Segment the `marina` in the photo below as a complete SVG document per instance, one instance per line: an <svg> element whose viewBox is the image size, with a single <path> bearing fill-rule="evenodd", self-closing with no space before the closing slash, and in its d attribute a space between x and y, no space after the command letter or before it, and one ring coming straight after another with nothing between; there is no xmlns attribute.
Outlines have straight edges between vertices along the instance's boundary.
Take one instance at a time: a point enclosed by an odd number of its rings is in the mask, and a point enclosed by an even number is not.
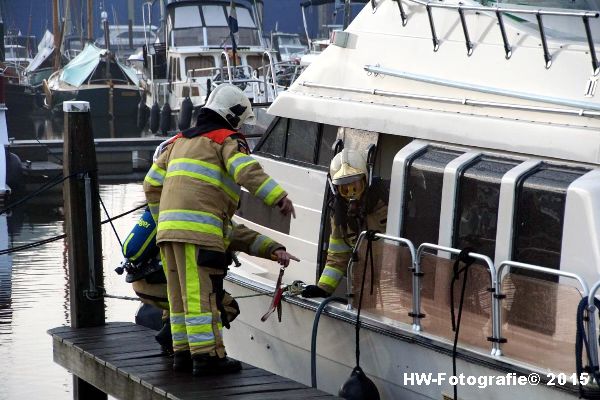
<svg viewBox="0 0 600 400"><path fill-rule="evenodd" d="M0 0L0 145L0 321L0 400L23 398L92 399L198 398L257 399L342 398L350 400L501 399L563 400L600 397L600 132L598 99L600 6L592 1L562 1L294 0L48 0L37 12Z"/></svg>

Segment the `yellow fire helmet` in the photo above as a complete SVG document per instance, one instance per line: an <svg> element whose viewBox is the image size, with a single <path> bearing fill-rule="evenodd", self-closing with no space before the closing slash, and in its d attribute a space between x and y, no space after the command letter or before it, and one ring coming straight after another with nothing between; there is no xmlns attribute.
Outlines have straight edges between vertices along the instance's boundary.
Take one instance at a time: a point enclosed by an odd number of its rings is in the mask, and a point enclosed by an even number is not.
<svg viewBox="0 0 600 400"><path fill-rule="evenodd" d="M344 149L333 158L330 165L330 173L333 184L337 186L341 196L349 200L359 200L365 189L366 185L367 168L366 161L359 151Z"/></svg>
<svg viewBox="0 0 600 400"><path fill-rule="evenodd" d="M211 93L204 107L213 110L226 119L229 124L235 129L239 129L244 124L254 124L255 118L250 101L243 91L234 85L227 83L219 84Z"/></svg>

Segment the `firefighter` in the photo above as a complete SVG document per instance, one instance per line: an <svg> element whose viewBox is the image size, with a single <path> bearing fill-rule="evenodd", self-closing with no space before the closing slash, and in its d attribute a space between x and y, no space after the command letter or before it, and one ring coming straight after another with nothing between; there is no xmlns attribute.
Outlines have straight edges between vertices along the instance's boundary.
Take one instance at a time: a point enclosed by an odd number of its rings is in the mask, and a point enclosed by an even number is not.
<svg viewBox="0 0 600 400"><path fill-rule="evenodd" d="M317 285L307 285L301 295L306 298L323 297L328 297L334 292L346 272L353 248L360 233L365 230L377 230L385 233L387 218L387 202L389 190L381 179L375 178L369 187L368 182L367 164L364 157L359 151L344 149L333 158L330 165L330 173L331 181L335 188L335 193L331 210L331 232L328 246L326 263Z"/></svg>
<svg viewBox="0 0 600 400"><path fill-rule="evenodd" d="M147 208L123 243L122 251L127 261L122 268L116 272L122 273L127 270L126 281L131 284L134 291L143 302L163 310L163 327L155 337L165 354L173 354L172 339L169 320L169 308L166 278L158 256L159 251L156 241L156 226L149 210ZM231 235L227 249L228 257L228 266L233 260L233 252L243 252L255 256L278 261L282 266L287 267L291 259L298 261L298 259L287 252L284 246L263 235L241 224L232 223ZM229 329L229 324L241 313L236 300L225 290L222 301L221 317L222 325Z"/></svg>
<svg viewBox="0 0 600 400"><path fill-rule="evenodd" d="M188 370L191 366L194 375L214 374L235 372L241 369L240 362L226 357L222 334L222 322L219 315L224 293L223 284L227 266L227 249L232 226L230 222L239 202L241 185L269 206L278 206L282 214L295 216L293 204L281 186L264 172L258 162L249 155L248 145L242 134L237 131L244 123L253 123L254 117L250 102L240 89L230 84L220 84L210 95L205 105L200 111L195 127L183 131L162 148L144 180L144 189L150 210L157 224L157 240L167 280L175 370Z"/></svg>

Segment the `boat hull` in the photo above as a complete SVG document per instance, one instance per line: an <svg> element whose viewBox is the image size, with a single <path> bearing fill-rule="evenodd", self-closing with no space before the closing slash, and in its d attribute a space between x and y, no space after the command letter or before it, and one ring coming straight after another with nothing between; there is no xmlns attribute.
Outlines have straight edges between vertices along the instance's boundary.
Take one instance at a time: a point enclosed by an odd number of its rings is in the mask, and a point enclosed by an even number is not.
<svg viewBox="0 0 600 400"><path fill-rule="evenodd" d="M452 398L453 388L447 381L452 374L451 343L413 332L410 326L396 322L391 329L379 329L369 323L362 322L367 328L361 330L361 354L360 365L377 386L382 399L440 399L444 394ZM317 302L297 298L283 303L283 316L280 324L275 313L264 324L259 318L269 307L271 299L268 295L238 299L242 312L231 328L224 333L227 352L231 356L305 384L310 385L310 355L311 335ZM355 325L351 322L353 313L346 311L344 306L332 302L336 310L333 316L323 314L319 323L317 346L317 388L336 395L341 385L349 376L355 364ZM566 390L554 388L543 383L519 385L515 383L505 385L491 385L481 389L478 385L458 385L458 396L462 399L503 399L508 398L549 399L576 399L577 386L571 385ZM517 367L473 350L460 349L457 365L457 375L478 377L487 376L494 380L511 373L528 376L533 371ZM234 297L261 293L261 289L251 289L246 278L230 273L226 288ZM445 379L443 383L411 384L409 373L431 373L434 378L441 374ZM547 373L537 371L544 380Z"/></svg>
<svg viewBox="0 0 600 400"><path fill-rule="evenodd" d="M107 86L97 86L99 87L81 88L78 90L51 90L52 96L52 111L55 113L62 113L62 103L65 101L86 101L90 103L90 111L92 117L109 116L111 115L116 118L121 117L130 117L135 119L137 114L137 106L141 97L140 91L134 87L121 87L115 86L112 90Z"/></svg>

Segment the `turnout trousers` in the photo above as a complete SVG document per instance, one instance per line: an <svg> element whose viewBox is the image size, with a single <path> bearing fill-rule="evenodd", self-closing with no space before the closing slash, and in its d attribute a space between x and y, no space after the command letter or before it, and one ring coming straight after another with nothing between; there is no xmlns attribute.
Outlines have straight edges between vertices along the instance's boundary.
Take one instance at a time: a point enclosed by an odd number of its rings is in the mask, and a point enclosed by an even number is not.
<svg viewBox="0 0 600 400"><path fill-rule="evenodd" d="M222 325L220 311L223 289L223 281L226 270L199 266L197 262L199 253L202 249L194 244L175 242L162 242L159 246L164 269L167 281L167 292L169 301L171 330L173 338L173 348L175 352L189 350L192 355L208 354L214 356L225 357L225 352L222 334Z"/></svg>

